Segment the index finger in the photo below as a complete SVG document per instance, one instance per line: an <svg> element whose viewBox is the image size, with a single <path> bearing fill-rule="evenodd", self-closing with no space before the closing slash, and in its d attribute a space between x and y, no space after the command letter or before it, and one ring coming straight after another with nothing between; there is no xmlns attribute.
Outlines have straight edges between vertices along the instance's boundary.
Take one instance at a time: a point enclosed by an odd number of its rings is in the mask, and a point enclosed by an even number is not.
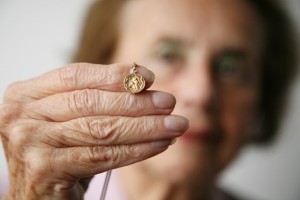
<svg viewBox="0 0 300 200"><path fill-rule="evenodd" d="M10 86L6 92L4 99L6 101L13 101L17 102L24 101L30 101L43 98L52 94L84 89L98 89L108 91L117 91L119 92L126 91L123 85L124 78L131 73L132 64L117 64L105 65L85 63L73 63L61 68L54 70L32 79L15 83ZM138 73L144 77L146 84L145 88L149 88L154 80L154 74L149 70L139 65L137 68Z"/></svg>

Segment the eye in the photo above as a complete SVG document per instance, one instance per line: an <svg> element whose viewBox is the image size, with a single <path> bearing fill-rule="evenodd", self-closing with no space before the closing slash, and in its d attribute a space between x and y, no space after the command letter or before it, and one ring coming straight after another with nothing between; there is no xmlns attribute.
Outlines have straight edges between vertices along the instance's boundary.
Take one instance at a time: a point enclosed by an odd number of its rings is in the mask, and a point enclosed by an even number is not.
<svg viewBox="0 0 300 200"><path fill-rule="evenodd" d="M168 41L162 41L157 47L156 52L157 50L157 55L160 60L167 64L173 65L182 63L184 58L183 52L183 48L182 47L178 42L174 41L170 41L166 40Z"/></svg>
<svg viewBox="0 0 300 200"><path fill-rule="evenodd" d="M224 56L222 58L218 59L218 60L215 65L215 69L218 74L224 76L230 76L236 74L241 68L241 63L240 59L234 57Z"/></svg>
<svg viewBox="0 0 300 200"><path fill-rule="evenodd" d="M217 56L214 62L213 71L214 69L214 76L220 81L226 83L241 83L246 72L246 61L244 53L232 51L234 52L225 52Z"/></svg>
<svg viewBox="0 0 300 200"><path fill-rule="evenodd" d="M160 52L159 53L159 57L164 61L168 63L175 63L181 61L182 57L179 53L173 50L167 49L165 49Z"/></svg>

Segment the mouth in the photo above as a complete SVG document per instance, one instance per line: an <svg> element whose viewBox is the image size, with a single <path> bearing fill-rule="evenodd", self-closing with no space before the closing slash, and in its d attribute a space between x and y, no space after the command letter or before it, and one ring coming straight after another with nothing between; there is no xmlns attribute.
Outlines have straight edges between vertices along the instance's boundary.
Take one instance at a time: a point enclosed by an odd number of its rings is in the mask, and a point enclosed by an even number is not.
<svg viewBox="0 0 300 200"><path fill-rule="evenodd" d="M198 145L200 144L213 145L217 144L220 140L220 134L216 131L208 129L204 129L200 130L195 128L189 128L182 136L178 138L181 141L185 143Z"/></svg>

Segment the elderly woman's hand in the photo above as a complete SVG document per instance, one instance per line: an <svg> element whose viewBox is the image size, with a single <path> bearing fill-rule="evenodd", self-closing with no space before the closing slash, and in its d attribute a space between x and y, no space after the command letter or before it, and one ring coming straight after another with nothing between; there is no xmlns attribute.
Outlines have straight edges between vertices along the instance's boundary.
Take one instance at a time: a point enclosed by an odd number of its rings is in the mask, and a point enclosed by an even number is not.
<svg viewBox="0 0 300 200"><path fill-rule="evenodd" d="M123 87L123 80L130 72L131 65L125 64L116 64L107 66L82 63L80 64L73 64L53 71L36 78L22 82L18 82L10 86L5 93L4 102L0 107L0 127L1 135L10 173L10 189L6 195L5 199L81 199L89 182L91 176L108 170L137 162L163 152L170 144L172 139L181 135L188 127L188 121L182 117L170 115L175 105L175 100L173 96L162 92L146 91L135 95L127 92ZM138 71L146 79L146 87L150 86L154 80L153 72L139 66Z"/></svg>

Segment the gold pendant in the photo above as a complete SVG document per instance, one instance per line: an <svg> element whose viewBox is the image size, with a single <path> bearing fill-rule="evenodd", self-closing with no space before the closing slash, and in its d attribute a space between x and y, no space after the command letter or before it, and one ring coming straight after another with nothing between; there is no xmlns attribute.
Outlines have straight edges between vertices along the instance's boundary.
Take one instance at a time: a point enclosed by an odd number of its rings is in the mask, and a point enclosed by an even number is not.
<svg viewBox="0 0 300 200"><path fill-rule="evenodd" d="M125 77L124 82L124 86L127 91L131 93L138 93L142 91L145 87L145 81L142 75L137 74L137 68L136 70L137 64L135 63L133 64L132 73Z"/></svg>

